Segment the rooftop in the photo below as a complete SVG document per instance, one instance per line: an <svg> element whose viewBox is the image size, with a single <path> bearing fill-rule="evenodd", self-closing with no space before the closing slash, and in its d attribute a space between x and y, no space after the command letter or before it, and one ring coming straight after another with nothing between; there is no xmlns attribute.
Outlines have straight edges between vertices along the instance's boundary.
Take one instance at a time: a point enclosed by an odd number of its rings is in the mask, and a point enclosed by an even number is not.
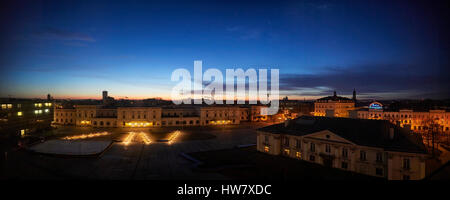
<svg viewBox="0 0 450 200"><path fill-rule="evenodd" d="M328 96L326 97L325 97L317 99L318 101L325 100L340 101L352 101L352 99L340 96Z"/></svg>
<svg viewBox="0 0 450 200"><path fill-rule="evenodd" d="M392 151L418 153L426 153L425 147L419 138L412 134L407 130L394 125L385 120L371 120L361 119L339 118L302 116L290 122L286 127L284 123L269 126L258 129L258 130L275 134L282 134L303 136L325 130L328 130L358 145L373 147L384 148L385 150ZM395 133L392 140L389 136L390 128L393 128Z"/></svg>

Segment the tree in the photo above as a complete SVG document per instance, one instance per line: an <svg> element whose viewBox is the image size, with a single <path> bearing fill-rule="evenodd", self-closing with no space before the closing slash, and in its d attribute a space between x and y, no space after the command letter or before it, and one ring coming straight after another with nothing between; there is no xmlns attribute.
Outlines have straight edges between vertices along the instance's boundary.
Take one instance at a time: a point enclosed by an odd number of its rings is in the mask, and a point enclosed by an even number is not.
<svg viewBox="0 0 450 200"><path fill-rule="evenodd" d="M439 119L437 118L428 117L423 120L422 120L421 124L423 128L423 133L424 133L427 140L427 145L429 148L431 144L432 154L435 155L435 149L439 144L439 138L442 126L438 123Z"/></svg>

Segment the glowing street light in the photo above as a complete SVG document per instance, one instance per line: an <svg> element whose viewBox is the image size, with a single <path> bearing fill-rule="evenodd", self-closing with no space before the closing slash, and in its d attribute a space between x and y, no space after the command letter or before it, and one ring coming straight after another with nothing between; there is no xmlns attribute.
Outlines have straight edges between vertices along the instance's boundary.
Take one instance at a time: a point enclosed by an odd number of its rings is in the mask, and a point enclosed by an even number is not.
<svg viewBox="0 0 450 200"><path fill-rule="evenodd" d="M62 139L69 140L83 139L90 138L104 136L110 134L107 132L101 132L99 133L94 133L86 134L71 136L67 136Z"/></svg>
<svg viewBox="0 0 450 200"><path fill-rule="evenodd" d="M148 135L143 132L140 132L140 136L146 145L149 145L151 142L150 138L147 136Z"/></svg>
<svg viewBox="0 0 450 200"><path fill-rule="evenodd" d="M173 141L174 143L177 137L178 137L181 132L177 130L178 131L173 132L169 139L168 145L169 143L169 145L173 143Z"/></svg>
<svg viewBox="0 0 450 200"><path fill-rule="evenodd" d="M123 142L124 145L129 145L130 142L131 144L132 139L135 137L136 133L134 132L129 132L129 133Z"/></svg>

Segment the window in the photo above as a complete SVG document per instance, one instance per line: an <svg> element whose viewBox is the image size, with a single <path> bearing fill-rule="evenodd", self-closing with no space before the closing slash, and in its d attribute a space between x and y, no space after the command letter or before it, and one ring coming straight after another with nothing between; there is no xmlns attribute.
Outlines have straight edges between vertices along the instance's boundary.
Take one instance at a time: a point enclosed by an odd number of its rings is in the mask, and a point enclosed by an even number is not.
<svg viewBox="0 0 450 200"><path fill-rule="evenodd" d="M301 148L301 142L298 138L296 141L296 148L299 149Z"/></svg>
<svg viewBox="0 0 450 200"><path fill-rule="evenodd" d="M343 148L342 151L342 155L344 158L348 158L348 149L347 148Z"/></svg>
<svg viewBox="0 0 450 200"><path fill-rule="evenodd" d="M377 152L376 157L376 161L378 162L382 162L383 160L383 156L381 152Z"/></svg>
<svg viewBox="0 0 450 200"><path fill-rule="evenodd" d="M284 144L285 146L289 146L289 138L288 137L284 137Z"/></svg>
<svg viewBox="0 0 450 200"><path fill-rule="evenodd" d="M296 151L298 152L296 152L296 157L300 159L301 159L301 152Z"/></svg>
<svg viewBox="0 0 450 200"><path fill-rule="evenodd" d="M290 150L288 149L284 149L284 155L285 155L289 156L290 154Z"/></svg>
<svg viewBox="0 0 450 200"><path fill-rule="evenodd" d="M23 114L20 110L17 114L18 116L22 116Z"/></svg>
<svg viewBox="0 0 450 200"><path fill-rule="evenodd" d="M310 157L310 161L313 161L314 163L315 159L315 156L311 155Z"/></svg>
<svg viewBox="0 0 450 200"><path fill-rule="evenodd" d="M312 143L310 145L310 150L311 152L315 152L315 145L316 144Z"/></svg>
<svg viewBox="0 0 450 200"><path fill-rule="evenodd" d="M268 146L265 146L264 149L265 152L269 152L269 150L270 150Z"/></svg>
<svg viewBox="0 0 450 200"><path fill-rule="evenodd" d="M328 153L332 152L331 151L331 146L328 144L326 144L325 147L325 151Z"/></svg>
<svg viewBox="0 0 450 200"><path fill-rule="evenodd" d="M269 136L266 135L265 138L265 140L264 140L267 145L269 142Z"/></svg>
<svg viewBox="0 0 450 200"><path fill-rule="evenodd" d="M348 167L348 163L346 162L342 162L341 165L342 170L343 169L347 169Z"/></svg>
<svg viewBox="0 0 450 200"><path fill-rule="evenodd" d="M403 161L403 169L410 169L410 159L408 158L404 158Z"/></svg>
<svg viewBox="0 0 450 200"><path fill-rule="evenodd" d="M364 151L360 151L360 159L361 161L365 161L366 159L366 152Z"/></svg>
<svg viewBox="0 0 450 200"><path fill-rule="evenodd" d="M383 175L383 169L381 168L376 168L376 175L381 176Z"/></svg>

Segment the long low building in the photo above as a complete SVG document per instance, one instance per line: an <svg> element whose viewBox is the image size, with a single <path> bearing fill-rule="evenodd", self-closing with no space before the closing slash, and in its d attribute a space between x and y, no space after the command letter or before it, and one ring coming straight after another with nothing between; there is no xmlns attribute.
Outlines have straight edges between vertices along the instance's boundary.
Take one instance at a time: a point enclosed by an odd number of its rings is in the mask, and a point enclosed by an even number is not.
<svg viewBox="0 0 450 200"><path fill-rule="evenodd" d="M259 113L261 106L253 106L245 107L225 105L221 106L198 106L186 107L182 106L164 107L111 107L100 105L76 105L71 108L60 108L56 107L54 111L54 118L53 123L60 125L70 125L96 127L149 127L172 126L190 126L240 124L241 121L249 121L256 120L261 114Z"/></svg>
<svg viewBox="0 0 450 200"><path fill-rule="evenodd" d="M352 118L364 119L381 120L387 120L393 123L398 124L403 127L407 127L416 132L426 131L427 127L429 127L431 122L438 124L440 131L450 133L450 112L446 112L446 110L440 110L418 111L407 109L396 111L387 111L383 110L383 105L378 102L373 102L366 108L355 110L349 111L349 117Z"/></svg>
<svg viewBox="0 0 450 200"><path fill-rule="evenodd" d="M385 120L368 120L343 118L311 117L303 116L296 119L258 129L257 134L257 147L258 151L267 153L273 155L280 155L315 163L331 167L379 177L383 177L390 180L401 180L406 179L417 180L425 178L425 161L428 156L424 146L420 139L411 134L409 130L396 126Z"/></svg>

